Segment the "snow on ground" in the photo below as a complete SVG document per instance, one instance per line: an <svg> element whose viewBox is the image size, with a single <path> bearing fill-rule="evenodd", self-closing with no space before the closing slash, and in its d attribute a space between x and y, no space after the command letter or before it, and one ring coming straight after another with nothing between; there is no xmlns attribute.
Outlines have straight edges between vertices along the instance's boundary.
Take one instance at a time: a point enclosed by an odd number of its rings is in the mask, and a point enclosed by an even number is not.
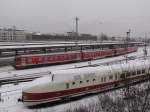
<svg viewBox="0 0 150 112"><path fill-rule="evenodd" d="M5 67L0 67L0 72L7 72L14 69L13 68L12 66L3 66Z"/></svg>
<svg viewBox="0 0 150 112"><path fill-rule="evenodd" d="M27 82L23 82L25 83L20 83L19 85L15 85L11 84L1 86L0 89L1 96L0 107L0 112L62 112L67 109L72 108L79 107L77 106L83 105L87 105L92 102L97 101L97 95L86 98L79 100L71 102L65 104L61 104L49 107L37 109L29 109L22 104L22 102L18 102L17 99L21 97L21 93L22 89L26 88L31 83ZM21 70L17 71L18 76L20 74L24 74L34 72L32 73L39 72L40 72L48 70L57 70L62 69L73 68L75 66L81 66L89 64L86 62L82 62L79 64L75 63L71 64L55 66L46 67L30 69L28 70ZM92 64L99 63L108 62L114 60L121 59L125 58L122 56L118 56L118 57L103 59L91 61ZM139 52L129 54L128 56L142 56L143 54L142 48L141 48L137 51ZM114 96L115 99L116 94L118 95L120 93L118 93L117 94L115 90L113 93L112 91L110 95ZM0 76L5 75L3 74L7 72L3 72ZM16 71L14 69L12 72L16 73ZM148 49L148 53L149 55L150 48ZM120 92L121 91L117 91L118 92ZM10 73L10 71L8 72Z"/></svg>

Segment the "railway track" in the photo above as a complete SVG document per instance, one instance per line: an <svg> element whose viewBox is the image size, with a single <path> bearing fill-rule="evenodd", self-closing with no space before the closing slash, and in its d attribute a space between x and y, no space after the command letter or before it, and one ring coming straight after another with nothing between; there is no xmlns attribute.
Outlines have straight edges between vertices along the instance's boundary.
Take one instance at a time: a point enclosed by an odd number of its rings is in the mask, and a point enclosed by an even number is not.
<svg viewBox="0 0 150 112"><path fill-rule="evenodd" d="M48 75L50 73L48 72L42 72L40 73L29 74L17 76L17 74L15 77L15 75L11 77L0 78L0 85L8 84L15 83L16 84L22 82L26 82L31 81L36 78L38 78L45 75L42 74Z"/></svg>
<svg viewBox="0 0 150 112"><path fill-rule="evenodd" d="M6 57L4 58L0 58L0 67L5 66L12 65L14 62L14 57Z"/></svg>

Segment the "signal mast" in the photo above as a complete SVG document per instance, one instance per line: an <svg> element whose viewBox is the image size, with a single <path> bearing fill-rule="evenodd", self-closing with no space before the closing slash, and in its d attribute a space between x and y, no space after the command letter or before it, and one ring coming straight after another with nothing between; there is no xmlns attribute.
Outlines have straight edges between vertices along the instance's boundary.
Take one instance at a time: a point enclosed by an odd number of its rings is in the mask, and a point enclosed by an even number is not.
<svg viewBox="0 0 150 112"><path fill-rule="evenodd" d="M78 43L78 39L77 41L78 37L78 24L79 18L77 16L75 19L76 23L75 25L75 29L76 33L75 31L76 35L75 33L76 39L75 37L75 42L76 46Z"/></svg>
<svg viewBox="0 0 150 112"><path fill-rule="evenodd" d="M125 33L127 34L125 41L125 50L128 52L128 43L130 38L130 34L131 30L129 28L129 31ZM128 58L128 53L127 53L125 57L126 57L126 64L128 60L127 56Z"/></svg>
<svg viewBox="0 0 150 112"><path fill-rule="evenodd" d="M143 52L144 54L144 59L146 59L147 53L147 47L146 42L147 34L145 32L145 39Z"/></svg>

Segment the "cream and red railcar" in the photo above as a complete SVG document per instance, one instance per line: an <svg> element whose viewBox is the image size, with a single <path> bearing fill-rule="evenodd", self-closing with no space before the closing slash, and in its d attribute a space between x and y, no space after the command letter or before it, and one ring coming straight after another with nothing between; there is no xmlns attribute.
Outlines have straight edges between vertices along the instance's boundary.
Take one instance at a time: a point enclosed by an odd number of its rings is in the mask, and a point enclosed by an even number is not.
<svg viewBox="0 0 150 112"><path fill-rule="evenodd" d="M31 86L23 90L22 95L23 102L27 105L30 106L36 105L49 102L60 100L67 98L69 98L84 95L90 93L94 93L98 92L112 88L129 83L131 83L144 80L149 77L150 71L150 60L144 60L146 61L140 60L132 60L131 62L125 63L120 64L120 63L112 65L104 66L92 67L78 68L65 70L53 71L49 76L37 79L32 82L31 81Z"/></svg>

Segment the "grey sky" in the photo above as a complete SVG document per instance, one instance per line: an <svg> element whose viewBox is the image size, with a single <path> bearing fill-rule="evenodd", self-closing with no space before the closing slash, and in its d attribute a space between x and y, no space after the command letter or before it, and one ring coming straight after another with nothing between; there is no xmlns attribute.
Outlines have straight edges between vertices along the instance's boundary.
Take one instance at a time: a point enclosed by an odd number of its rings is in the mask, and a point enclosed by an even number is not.
<svg viewBox="0 0 150 112"><path fill-rule="evenodd" d="M23 29L30 31L38 31L46 33L63 33L74 30L74 26L75 22L74 18L77 16L79 17L79 33L86 33L99 34L102 32L111 36L115 35L119 35L123 36L128 29L131 28L132 36L144 36L145 32L148 34L150 33L150 0L0 0L0 27L10 27L14 25L18 28Z"/></svg>

